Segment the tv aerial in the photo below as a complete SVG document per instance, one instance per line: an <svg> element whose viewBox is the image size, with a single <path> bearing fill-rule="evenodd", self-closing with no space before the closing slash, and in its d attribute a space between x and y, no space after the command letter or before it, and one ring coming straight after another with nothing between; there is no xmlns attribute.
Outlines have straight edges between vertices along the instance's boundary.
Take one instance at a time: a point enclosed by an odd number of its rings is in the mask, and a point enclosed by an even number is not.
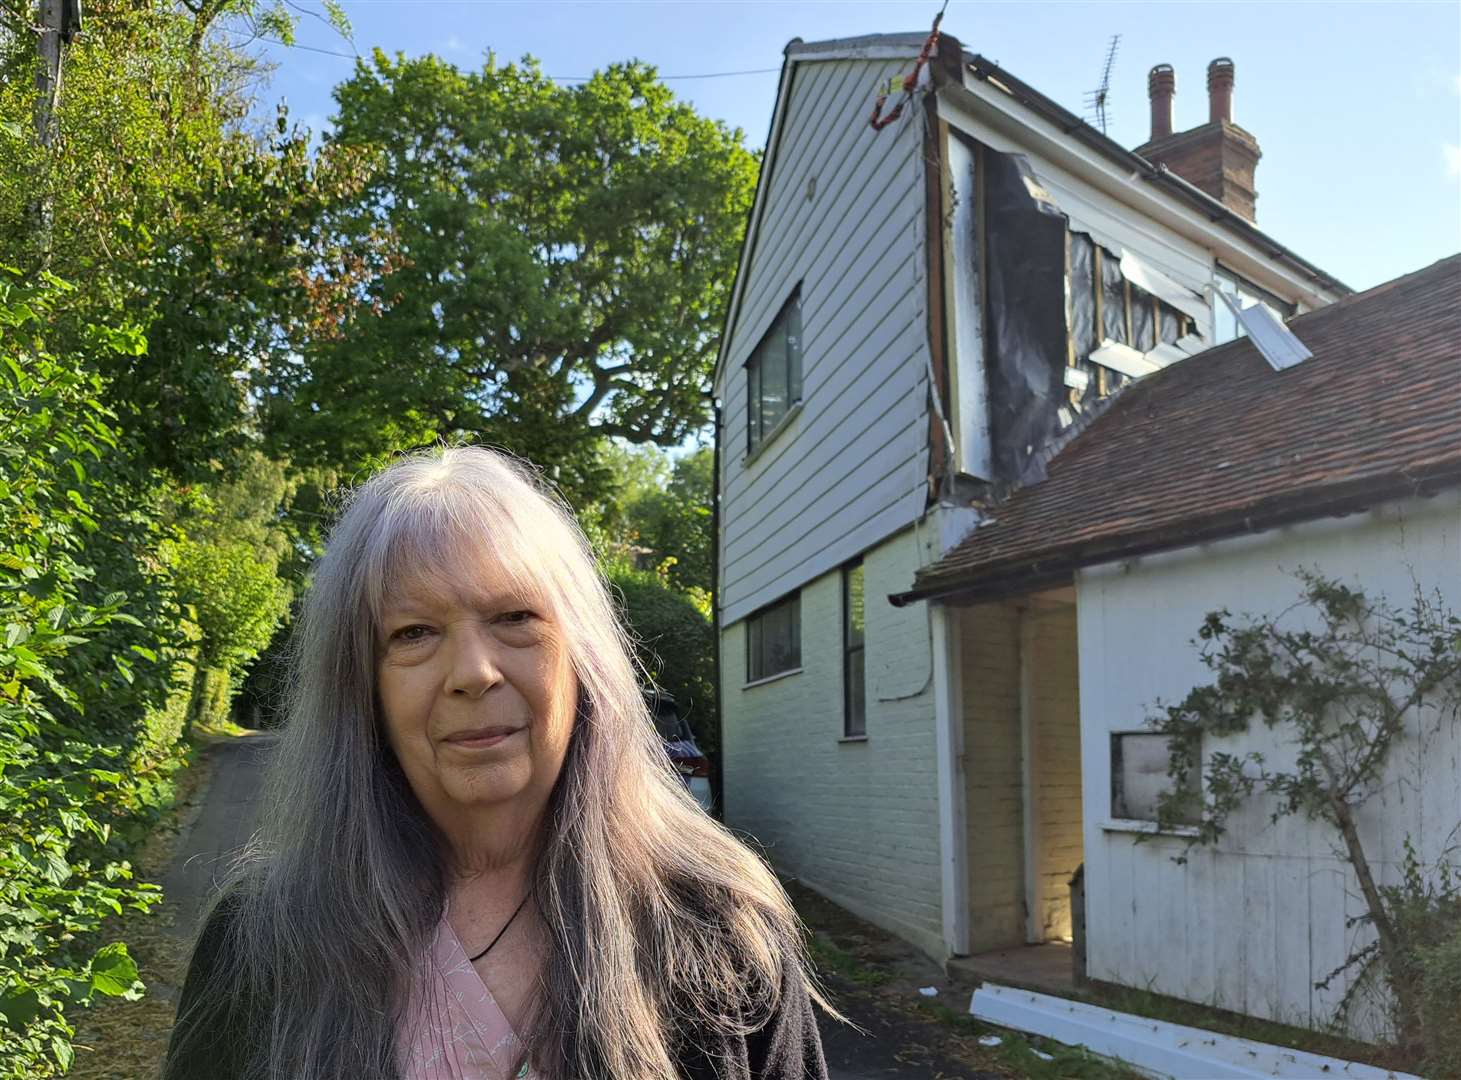
<svg viewBox="0 0 1461 1080"><path fill-rule="evenodd" d="M1122 35L1118 33L1111 36L1103 67L1100 85L1085 95L1088 119L1106 135L1109 117L1108 106L1111 75Z"/></svg>

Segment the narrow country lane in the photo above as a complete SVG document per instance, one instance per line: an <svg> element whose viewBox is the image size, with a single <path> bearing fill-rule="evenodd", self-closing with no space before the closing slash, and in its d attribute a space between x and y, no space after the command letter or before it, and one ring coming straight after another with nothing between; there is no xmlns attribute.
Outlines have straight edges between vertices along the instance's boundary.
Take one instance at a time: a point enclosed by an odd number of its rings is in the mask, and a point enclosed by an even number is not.
<svg viewBox="0 0 1461 1080"><path fill-rule="evenodd" d="M274 735L261 733L215 741L204 751L211 758L211 777L199 811L180 841L175 859L163 882L165 898L175 914L172 933L190 942L215 883L223 876L230 857L245 845L255 828L264 768L278 740Z"/></svg>

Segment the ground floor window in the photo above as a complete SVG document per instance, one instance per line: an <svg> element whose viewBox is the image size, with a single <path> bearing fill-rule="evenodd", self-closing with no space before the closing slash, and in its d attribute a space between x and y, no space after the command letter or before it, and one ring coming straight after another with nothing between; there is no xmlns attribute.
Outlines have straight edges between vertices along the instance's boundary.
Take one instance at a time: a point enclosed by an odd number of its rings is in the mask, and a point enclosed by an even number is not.
<svg viewBox="0 0 1461 1080"><path fill-rule="evenodd" d="M1117 820L1157 822L1159 800L1162 794L1171 789L1172 781L1168 771L1170 756L1170 737L1166 734L1148 731L1116 732L1111 734L1111 815ZM1189 788L1194 794L1200 790L1200 778L1189 775ZM1195 809L1182 824L1200 824L1199 812Z"/></svg>
<svg viewBox="0 0 1461 1080"><path fill-rule="evenodd" d="M794 594L752 615L747 621L747 681L752 682L801 667L800 633L800 593Z"/></svg>
<svg viewBox="0 0 1461 1080"><path fill-rule="evenodd" d="M844 735L848 737L864 736L866 731L865 667L864 660L864 575L862 562L858 562L843 569L844 675Z"/></svg>

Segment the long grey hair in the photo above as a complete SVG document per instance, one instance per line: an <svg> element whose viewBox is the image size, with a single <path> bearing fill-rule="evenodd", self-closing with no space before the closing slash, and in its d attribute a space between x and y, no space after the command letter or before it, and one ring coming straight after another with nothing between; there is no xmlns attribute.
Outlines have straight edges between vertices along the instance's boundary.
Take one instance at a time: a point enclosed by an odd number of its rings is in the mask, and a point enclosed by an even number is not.
<svg viewBox="0 0 1461 1080"><path fill-rule="evenodd" d="M459 447L407 455L370 479L349 498L317 567L294 633L287 720L268 773L260 827L223 890L233 907L220 963L196 1001L200 1017L252 1016L252 1055L242 1074L264 1080L396 1077L396 1034L421 960L444 910L449 852L412 791L384 733L374 682L379 614L388 588L404 574L440 568L451 551L482 551L546 608L563 632L581 691L563 770L550 798L535 883L538 906L550 940L537 1008L525 1037L536 1070L553 1080L673 1080L679 1039L755 1030L775 1008L786 971L796 971L815 1000L822 1000L807 970L799 922L783 889L759 858L697 807L669 768L646 709L623 628L584 537L567 508L523 464L487 448Z"/></svg>

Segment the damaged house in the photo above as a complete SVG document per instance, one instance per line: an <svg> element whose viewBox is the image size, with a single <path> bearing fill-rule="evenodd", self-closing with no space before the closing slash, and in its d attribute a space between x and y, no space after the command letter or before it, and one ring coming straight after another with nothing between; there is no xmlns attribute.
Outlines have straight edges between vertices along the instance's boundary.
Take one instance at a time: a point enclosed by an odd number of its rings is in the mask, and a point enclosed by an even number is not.
<svg viewBox="0 0 1461 1080"><path fill-rule="evenodd" d="M761 176L717 361L717 609L721 656L725 821L759 839L777 868L941 959L1037 944L1068 968L1073 922L1068 881L1088 857L1090 779L1084 771L1075 585L1059 582L986 619L948 602L892 604L1016 491L1038 488L1058 453L1131 384L1170 368L1206 364L1211 347L1240 336L1239 314L1255 305L1279 318L1323 308L1351 291L1255 225L1257 140L1232 121L1234 65L1223 59L1209 66L1205 123L1173 132L1176 74L1163 64L1150 72L1151 140L1129 150L946 34L932 44L920 33L787 45ZM912 92L897 120L878 130L868 120L878 87L900 89L912 71ZM1127 441L1091 475L1118 475L1157 448Z"/></svg>
<svg viewBox="0 0 1461 1080"><path fill-rule="evenodd" d="M963 704L979 718L950 729L950 767L987 778L962 788L969 849L945 854L965 859L971 899L995 865L975 823L1003 813L993 791L1017 807L1022 840L1040 861L1025 865L1024 896L1049 926L1066 922L1064 875L1074 859L1083 864L1085 966L1092 977L1306 1027L1340 1019L1355 1036L1390 1037L1385 995L1345 959L1375 942L1359 874L1334 822L1272 815L1281 803L1272 795L1249 799L1217 845L1188 849L1192 823L1158 829L1156 799L1171 787L1168 740L1146 721L1213 679L1194 642L1210 611L1275 620L1290 631L1320 629L1320 613L1298 602L1301 570L1322 575L1409 614L1418 592L1441 611L1461 612L1461 255L1455 257L1279 325L1250 308L1251 334L1132 384L1048 462L1045 477L1006 498L892 603L943 611L952 684L963 678ZM1382 888L1402 885L1408 846L1427 877L1461 861L1461 731L1437 692L1404 709L1394 749L1377 775L1345 800L1370 878ZM1255 720L1242 732L1202 738L1201 759L1258 753L1273 770L1296 769L1293 724L1271 729ZM1333 714L1329 764L1345 761L1345 739L1370 751L1378 727L1351 710ZM1033 965L1056 960L1049 947L1024 952ZM1074 787L1080 801L1067 804L1049 797Z"/></svg>

